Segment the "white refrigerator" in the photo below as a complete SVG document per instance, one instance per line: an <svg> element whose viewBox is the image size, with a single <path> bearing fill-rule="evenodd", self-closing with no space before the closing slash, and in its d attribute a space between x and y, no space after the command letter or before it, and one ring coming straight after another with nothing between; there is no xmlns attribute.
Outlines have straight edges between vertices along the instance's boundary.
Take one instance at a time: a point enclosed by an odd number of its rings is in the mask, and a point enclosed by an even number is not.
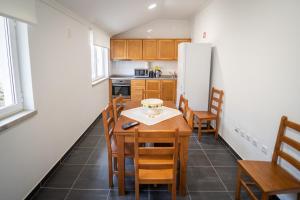
<svg viewBox="0 0 300 200"><path fill-rule="evenodd" d="M207 110L208 106L210 85L211 61L211 44L205 43L180 43L178 49L178 59L177 82L177 106L179 103L179 98L182 93L188 100L189 106L193 111Z"/></svg>

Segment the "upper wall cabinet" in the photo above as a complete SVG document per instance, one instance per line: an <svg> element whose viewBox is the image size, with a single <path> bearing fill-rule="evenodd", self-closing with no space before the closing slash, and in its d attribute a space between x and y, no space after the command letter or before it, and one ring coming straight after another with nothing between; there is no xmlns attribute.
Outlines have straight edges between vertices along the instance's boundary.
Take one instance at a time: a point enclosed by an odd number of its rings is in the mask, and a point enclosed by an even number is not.
<svg viewBox="0 0 300 200"><path fill-rule="evenodd" d="M127 40L127 59L134 60L142 60L143 56L143 42L142 40L138 40L132 39L134 40Z"/></svg>
<svg viewBox="0 0 300 200"><path fill-rule="evenodd" d="M177 60L178 44L182 42L191 42L191 39L111 39L111 59L114 60Z"/></svg>
<svg viewBox="0 0 300 200"><path fill-rule="evenodd" d="M175 41L171 39L162 39L164 40L159 40L157 41L158 47L158 59L161 60L174 60L175 58Z"/></svg>
<svg viewBox="0 0 300 200"><path fill-rule="evenodd" d="M178 45L183 42L189 42L190 44L191 40L192 39L176 39L175 42L175 58L177 61L178 57Z"/></svg>
<svg viewBox="0 0 300 200"><path fill-rule="evenodd" d="M126 59L127 57L127 41L125 40L111 40L111 59L118 60Z"/></svg>
<svg viewBox="0 0 300 200"><path fill-rule="evenodd" d="M146 60L156 60L157 58L157 40L143 40L143 59Z"/></svg>

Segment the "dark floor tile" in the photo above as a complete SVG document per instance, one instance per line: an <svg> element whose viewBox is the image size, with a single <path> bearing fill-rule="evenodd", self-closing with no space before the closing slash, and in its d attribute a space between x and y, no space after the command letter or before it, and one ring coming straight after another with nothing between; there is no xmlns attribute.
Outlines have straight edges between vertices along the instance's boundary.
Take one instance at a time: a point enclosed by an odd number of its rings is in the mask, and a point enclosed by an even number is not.
<svg viewBox="0 0 300 200"><path fill-rule="evenodd" d="M206 156L202 150L189 150L188 155L188 166L211 166L210 162L209 161Z"/></svg>
<svg viewBox="0 0 300 200"><path fill-rule="evenodd" d="M187 184L190 191L225 191L225 189L221 183L219 178L212 167L189 167L187 170Z"/></svg>
<svg viewBox="0 0 300 200"><path fill-rule="evenodd" d="M205 151L207 155L213 166L237 166L237 161L233 154L227 150L207 150Z"/></svg>
<svg viewBox="0 0 300 200"><path fill-rule="evenodd" d="M74 148L67 156L63 161L63 164L85 164L93 150L94 149L86 148Z"/></svg>
<svg viewBox="0 0 300 200"><path fill-rule="evenodd" d="M104 135L104 131L102 118L100 119L99 119L91 130L89 131L88 135L97 136L102 136Z"/></svg>
<svg viewBox="0 0 300 200"><path fill-rule="evenodd" d="M226 186L228 191L235 191L236 187L237 173L237 167L215 167L216 170L221 179Z"/></svg>
<svg viewBox="0 0 300 200"><path fill-rule="evenodd" d="M67 199L68 200L106 200L109 192L109 190L72 190Z"/></svg>
<svg viewBox="0 0 300 200"><path fill-rule="evenodd" d="M198 142L196 137L192 137L194 136L190 137L189 145L189 149L201 149L201 147Z"/></svg>
<svg viewBox="0 0 300 200"><path fill-rule="evenodd" d="M74 188L77 189L109 189L108 170L107 166L103 165L87 165L82 172L79 177L75 184Z"/></svg>
<svg viewBox="0 0 300 200"><path fill-rule="evenodd" d="M87 135L85 136L75 145L79 147L92 148L96 147L96 146L98 143L100 139L101 138L97 136Z"/></svg>
<svg viewBox="0 0 300 200"><path fill-rule="evenodd" d="M107 166L108 160L108 153L106 148L96 148L94 152L92 154L89 160L88 159L88 164L103 165Z"/></svg>
<svg viewBox="0 0 300 200"><path fill-rule="evenodd" d="M56 170L49 178L45 183L44 186L48 187L65 188L70 188L74 182L80 171L83 167L82 165L60 165Z"/></svg>
<svg viewBox="0 0 300 200"><path fill-rule="evenodd" d="M171 192L167 191L150 191L150 200L169 200L173 199L171 198L172 196ZM177 194L176 197L177 200L189 200L189 196L188 195L184 196L181 196Z"/></svg>
<svg viewBox="0 0 300 200"><path fill-rule="evenodd" d="M64 199L67 194L69 190L65 189L55 189L41 188L38 192L32 199L33 200L64 200Z"/></svg>
<svg viewBox="0 0 300 200"><path fill-rule="evenodd" d="M228 192L190 192L191 199L194 200L231 200L230 195Z"/></svg>
<svg viewBox="0 0 300 200"><path fill-rule="evenodd" d="M227 149L227 147L219 140L215 140L214 136L212 135L210 136L202 137L200 141L199 141L202 148L203 149Z"/></svg>
<svg viewBox="0 0 300 200"><path fill-rule="evenodd" d="M111 190L109 196L108 200L134 200L135 198L135 192L133 191L126 191L126 194L123 196L119 196L118 194L118 190ZM140 191L140 200L148 200L148 191Z"/></svg>

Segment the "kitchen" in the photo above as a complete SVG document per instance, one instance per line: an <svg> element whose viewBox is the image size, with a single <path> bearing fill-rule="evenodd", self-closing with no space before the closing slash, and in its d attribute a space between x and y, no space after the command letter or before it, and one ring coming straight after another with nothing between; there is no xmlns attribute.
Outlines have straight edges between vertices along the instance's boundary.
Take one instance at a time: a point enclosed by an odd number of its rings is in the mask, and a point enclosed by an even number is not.
<svg viewBox="0 0 300 200"><path fill-rule="evenodd" d="M296 0L282 1L261 0L249 1L225 0L62 0L0 0L0 199L10 200L29 199L107 199L213 199L217 200L248 199L273 199L292 200L300 198L299 167L299 135L300 129L299 88L299 29L298 25L300 2Z"/></svg>

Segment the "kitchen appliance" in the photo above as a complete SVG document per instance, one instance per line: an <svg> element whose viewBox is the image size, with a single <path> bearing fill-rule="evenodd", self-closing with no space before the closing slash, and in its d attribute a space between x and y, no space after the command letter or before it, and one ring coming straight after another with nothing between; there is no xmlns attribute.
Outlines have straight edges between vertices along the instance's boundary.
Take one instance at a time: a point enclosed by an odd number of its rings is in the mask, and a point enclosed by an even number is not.
<svg viewBox="0 0 300 200"><path fill-rule="evenodd" d="M180 43L178 49L178 65L177 88L177 105L179 102L179 98L182 93L188 100L189 106L192 110L207 110L208 108L209 95L211 63L211 44L205 43Z"/></svg>
<svg viewBox="0 0 300 200"><path fill-rule="evenodd" d="M137 77L149 77L149 70L147 69L134 69L134 76Z"/></svg>
<svg viewBox="0 0 300 200"><path fill-rule="evenodd" d="M113 98L118 96L121 95L125 98L130 98L131 93L131 89L130 80L114 79L112 81L112 96Z"/></svg>

